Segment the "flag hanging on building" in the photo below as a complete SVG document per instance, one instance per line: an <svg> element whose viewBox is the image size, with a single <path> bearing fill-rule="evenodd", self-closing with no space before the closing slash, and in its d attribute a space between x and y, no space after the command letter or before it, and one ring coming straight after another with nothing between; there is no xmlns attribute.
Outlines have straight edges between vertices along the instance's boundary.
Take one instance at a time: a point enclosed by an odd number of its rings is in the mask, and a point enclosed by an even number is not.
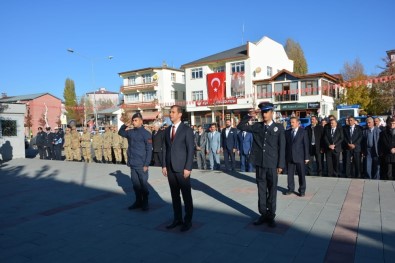
<svg viewBox="0 0 395 263"><path fill-rule="evenodd" d="M225 72L219 72L215 73L207 74L207 82L208 100L209 104L215 104L218 100L218 102L223 100L226 96L225 87Z"/></svg>

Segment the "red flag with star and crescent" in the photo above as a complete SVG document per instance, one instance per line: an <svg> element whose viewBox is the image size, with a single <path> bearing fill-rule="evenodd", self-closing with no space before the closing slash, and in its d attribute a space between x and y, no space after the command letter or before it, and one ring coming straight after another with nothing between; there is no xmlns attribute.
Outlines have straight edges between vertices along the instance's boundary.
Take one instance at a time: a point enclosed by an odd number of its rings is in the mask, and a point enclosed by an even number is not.
<svg viewBox="0 0 395 263"><path fill-rule="evenodd" d="M207 74L207 80L208 100L209 104L213 104L217 101L221 101L226 97L225 90L225 76L226 78L225 72L219 72L215 73Z"/></svg>

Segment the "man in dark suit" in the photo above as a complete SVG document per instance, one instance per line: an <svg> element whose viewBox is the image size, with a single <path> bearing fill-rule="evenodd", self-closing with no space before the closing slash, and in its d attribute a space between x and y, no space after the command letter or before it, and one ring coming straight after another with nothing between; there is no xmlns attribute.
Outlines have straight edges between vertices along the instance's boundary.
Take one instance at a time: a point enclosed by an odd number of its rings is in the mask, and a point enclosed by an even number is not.
<svg viewBox="0 0 395 263"><path fill-rule="evenodd" d="M343 133L342 128L338 126L336 119L330 119L330 127L324 127L324 137L326 157L327 157L328 175L330 177L339 177L339 156L342 151Z"/></svg>
<svg viewBox="0 0 395 263"><path fill-rule="evenodd" d="M54 159L53 144L54 133L51 132L51 128L50 127L46 127L46 132L44 138L44 143L46 154L46 159L52 160Z"/></svg>
<svg viewBox="0 0 395 263"><path fill-rule="evenodd" d="M162 171L163 175L167 177L170 186L174 215L173 222L167 226L168 229L172 229L182 224L181 230L182 232L187 231L192 227L193 203L192 199L190 178L194 157L194 137L193 130L188 126L181 122L182 112L181 106L173 105L170 111L170 118L173 124L165 130L165 135L164 142L162 147L163 151L163 158ZM184 202L185 210L185 216L183 221L182 217L182 208L181 204L180 191Z"/></svg>
<svg viewBox="0 0 395 263"><path fill-rule="evenodd" d="M285 143L284 128L282 124L274 123L273 118L273 114L274 104L262 101L258 106L262 114L263 122L257 122L252 125L249 125L250 118L255 118L257 114L255 110L251 110L249 114L242 119L237 127L239 130L253 133L253 144L250 156L250 161L255 165L256 171L256 180L258 188L258 204L260 216L254 223L254 225L260 225L267 222L270 227L276 227L275 219L277 191L278 175L282 172L285 167Z"/></svg>
<svg viewBox="0 0 395 263"><path fill-rule="evenodd" d="M309 140L306 132L300 125L300 120L296 117L291 117L290 120L291 125L291 129L285 131L286 145L286 158L288 170L288 190L283 194L288 195L294 193L295 186L294 177L296 168L298 174L299 182L299 194L301 197L305 196L306 185L305 174L305 166L309 161Z"/></svg>
<svg viewBox="0 0 395 263"><path fill-rule="evenodd" d="M361 156L361 150L362 132L362 128L358 125L356 125L356 121L354 117L349 117L348 120L349 125L344 128L344 142L343 140L344 145L346 160L346 177L351 178L351 177L356 178L360 178ZM352 165L354 169L354 176L351 175L351 169Z"/></svg>
<svg viewBox="0 0 395 263"><path fill-rule="evenodd" d="M312 116L311 119L311 125L306 126L306 130L310 144L309 145L309 156L308 173L309 175L313 175L313 163L315 157L316 164L316 168L317 166L316 172L318 176L322 176L322 169L321 144L323 133L323 126L318 124L318 120L316 116Z"/></svg>
<svg viewBox="0 0 395 263"><path fill-rule="evenodd" d="M252 146L253 141L253 137L252 133L244 131L240 131L238 134L238 151L240 158L241 168L240 166L241 172L252 172L253 170L253 166L251 162L250 161L250 154Z"/></svg>
<svg viewBox="0 0 395 263"><path fill-rule="evenodd" d="M226 126L221 132L221 147L224 155L224 159L225 169L229 171L230 170L235 171L235 152L236 152L238 148L237 133L237 129L231 127L231 120L226 120L225 124ZM229 157L231 162L229 166Z"/></svg>
<svg viewBox="0 0 395 263"><path fill-rule="evenodd" d="M386 126L385 130L380 133L379 144L379 155L383 159L385 170L382 176L382 180L395 180L395 118L389 116L386 121Z"/></svg>
<svg viewBox="0 0 395 263"><path fill-rule="evenodd" d="M206 150L207 136L202 126L200 125L199 124L197 132L195 134L195 138L194 136L195 141L195 145L196 155L197 159L198 169L202 169L206 170L207 169L206 160L206 153L205 155Z"/></svg>
<svg viewBox="0 0 395 263"><path fill-rule="evenodd" d="M153 125L152 140L153 152L153 165L158 167L162 167L162 159L163 155L162 150L162 146L164 138L164 131L160 129L161 124L159 122L155 122Z"/></svg>
<svg viewBox="0 0 395 263"><path fill-rule="evenodd" d="M375 127L373 118L369 117L366 119L367 127L363 132L363 137L361 142L362 152L364 159L364 164L365 178L370 179L380 179L380 166L379 157L378 144L380 136L381 131L379 127Z"/></svg>

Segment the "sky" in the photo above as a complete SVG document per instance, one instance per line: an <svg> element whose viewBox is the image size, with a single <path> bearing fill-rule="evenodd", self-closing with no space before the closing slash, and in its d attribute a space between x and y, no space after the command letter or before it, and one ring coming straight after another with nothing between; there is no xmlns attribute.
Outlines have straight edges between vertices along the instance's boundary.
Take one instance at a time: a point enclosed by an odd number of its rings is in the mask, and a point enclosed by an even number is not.
<svg viewBox="0 0 395 263"><path fill-rule="evenodd" d="M178 68L183 64L238 46L247 41L257 41L266 35L283 45L288 37L299 42L304 51L310 73L318 72L339 73L345 62L352 62L358 58L365 67L366 74L372 75L380 73L387 50L395 49L395 21L393 0L359 1L284 0L280 1L253 0L247 1L170 1L94 0L15 0L0 2L0 93L5 93L10 96L48 92L62 99L66 77L74 80L77 97L103 87L111 91L118 91L123 82L118 73L141 68L161 66L164 60L170 66ZM74 49L74 53L67 52L67 49ZM107 56L114 56L110 61Z"/></svg>

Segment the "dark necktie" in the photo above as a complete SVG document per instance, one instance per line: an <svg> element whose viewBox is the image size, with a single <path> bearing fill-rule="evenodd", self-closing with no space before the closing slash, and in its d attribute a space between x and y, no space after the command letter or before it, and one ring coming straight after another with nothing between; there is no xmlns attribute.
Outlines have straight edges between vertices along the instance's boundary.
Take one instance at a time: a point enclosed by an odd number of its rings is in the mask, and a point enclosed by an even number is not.
<svg viewBox="0 0 395 263"><path fill-rule="evenodd" d="M173 124L172 129L171 138L171 142L173 142L175 137L175 127Z"/></svg>

